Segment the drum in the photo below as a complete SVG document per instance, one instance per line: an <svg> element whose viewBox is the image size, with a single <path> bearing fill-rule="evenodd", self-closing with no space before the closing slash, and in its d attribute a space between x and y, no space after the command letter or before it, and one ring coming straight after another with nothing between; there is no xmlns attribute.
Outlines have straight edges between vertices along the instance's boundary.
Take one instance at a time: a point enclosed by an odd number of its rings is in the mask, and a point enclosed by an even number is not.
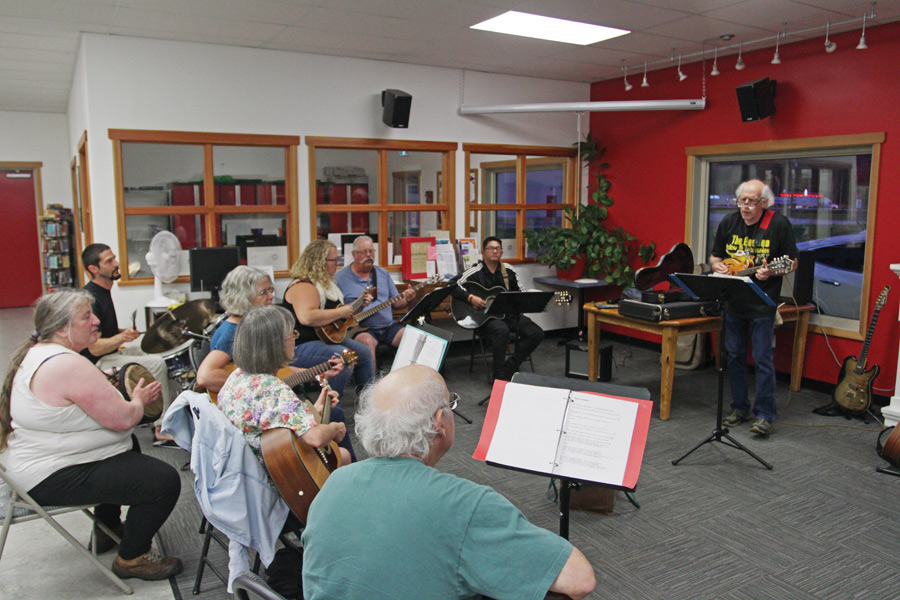
<svg viewBox="0 0 900 600"><path fill-rule="evenodd" d="M183 378L183 376L191 371L190 350L194 340L188 340L170 351L160 354L166 363L169 378L176 381Z"/></svg>
<svg viewBox="0 0 900 600"><path fill-rule="evenodd" d="M145 386L156 381L156 380L149 370L137 363L128 363L114 372L114 385L127 401L132 400L132 392L142 378ZM163 401L161 393L157 399L144 407L144 417L141 422L150 422L154 421L160 417L163 411Z"/></svg>

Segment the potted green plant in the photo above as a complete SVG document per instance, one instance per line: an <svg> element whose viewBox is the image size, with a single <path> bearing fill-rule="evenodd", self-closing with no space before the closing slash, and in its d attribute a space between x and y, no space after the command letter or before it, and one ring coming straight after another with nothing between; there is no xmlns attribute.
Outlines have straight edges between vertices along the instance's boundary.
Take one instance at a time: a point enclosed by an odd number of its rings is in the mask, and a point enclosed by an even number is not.
<svg viewBox="0 0 900 600"><path fill-rule="evenodd" d="M637 239L620 226L615 228L608 227L605 223L614 200L607 194L611 184L602 170L608 167L608 163L600 163L596 165L597 180L588 186L591 197L589 203L563 207L564 226L525 231L525 237L538 262L556 266L560 279L577 279L583 276L602 278L614 285L626 287L633 285L634 271L627 261ZM599 161L604 152L589 133L585 140L579 143L582 158L588 165ZM655 242L647 245L638 245L637 252L643 263L647 263L655 257ZM585 267L579 272L581 263Z"/></svg>

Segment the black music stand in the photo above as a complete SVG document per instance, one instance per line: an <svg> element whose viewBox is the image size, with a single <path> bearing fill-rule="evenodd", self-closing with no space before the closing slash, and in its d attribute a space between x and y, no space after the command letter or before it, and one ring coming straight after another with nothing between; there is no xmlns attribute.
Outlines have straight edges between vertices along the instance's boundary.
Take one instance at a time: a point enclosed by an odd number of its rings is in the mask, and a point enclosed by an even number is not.
<svg viewBox="0 0 900 600"><path fill-rule="evenodd" d="M548 291L509 291L499 293L484 313L491 316L500 316L508 314L522 314L542 312L555 293Z"/></svg>
<svg viewBox="0 0 900 600"><path fill-rule="evenodd" d="M532 373L518 372L513 375L512 382L517 383L577 391L584 391L646 400L650 400L651 394L647 388L620 385L601 382L578 380L571 378L540 375ZM559 476L560 483L559 502L559 535L568 540L569 532L571 490L579 488L583 483L591 483ZM630 503L639 509L640 505L634 497L635 488L605 484L598 484L610 488L623 491ZM510 468L494 463L486 463L495 466Z"/></svg>
<svg viewBox="0 0 900 600"><path fill-rule="evenodd" d="M756 283L746 278L682 274L669 276L678 285L693 297L703 300L717 300L724 304L756 305L765 304L775 307L774 303ZM671 462L675 465L706 443L716 441L743 451L770 470L772 466L729 435L729 429L722 426L725 369L727 361L724 340L720 340L718 389L716 425L711 434L680 457ZM722 335L724 336L724 309Z"/></svg>
<svg viewBox="0 0 900 600"><path fill-rule="evenodd" d="M431 317L430 313L438 307L446 298L450 293L452 287L449 285L436 289L429 293L424 295L422 299L413 306L398 322L402 325L414 325L420 317L424 317L426 322L431 322Z"/></svg>

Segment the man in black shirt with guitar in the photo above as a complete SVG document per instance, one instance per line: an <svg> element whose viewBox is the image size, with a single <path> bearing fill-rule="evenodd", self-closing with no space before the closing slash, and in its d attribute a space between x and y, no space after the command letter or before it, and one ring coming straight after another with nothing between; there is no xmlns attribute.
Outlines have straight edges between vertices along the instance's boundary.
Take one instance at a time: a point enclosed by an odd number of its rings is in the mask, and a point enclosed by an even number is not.
<svg viewBox="0 0 900 600"><path fill-rule="evenodd" d="M527 317L519 314L508 314L501 318L495 318L485 314L485 309L491 298L504 291L521 291L515 272L510 265L502 263L502 244L500 238L489 236L483 240L483 261L450 280L448 284L455 306L462 302L473 308L463 321L454 309L454 316L460 325L467 328L476 328L479 334L491 337L493 379L509 380L519 367L537 347L544 338L543 330ZM518 330L518 342L513 355L507 360L506 356L510 335L513 330Z"/></svg>

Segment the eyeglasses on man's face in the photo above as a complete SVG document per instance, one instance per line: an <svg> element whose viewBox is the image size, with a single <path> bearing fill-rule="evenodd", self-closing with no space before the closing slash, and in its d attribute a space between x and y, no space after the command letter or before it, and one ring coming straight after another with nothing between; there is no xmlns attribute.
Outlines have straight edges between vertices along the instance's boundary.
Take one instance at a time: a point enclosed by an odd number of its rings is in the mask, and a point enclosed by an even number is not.
<svg viewBox="0 0 900 600"><path fill-rule="evenodd" d="M739 198L735 201L738 206L747 206L752 208L758 206L762 202L762 198L758 198L754 199L750 198Z"/></svg>
<svg viewBox="0 0 900 600"><path fill-rule="evenodd" d="M375 254L375 250L373 249L364 249L362 250L353 250L352 252L355 254L370 256L374 256Z"/></svg>
<svg viewBox="0 0 900 600"><path fill-rule="evenodd" d="M483 249L487 252L497 252L502 251L502 246L488 246Z"/></svg>
<svg viewBox="0 0 900 600"><path fill-rule="evenodd" d="M452 411L456 410L458 404L461 399L458 393L452 392L450 396L448 403L443 406L443 408L447 408Z"/></svg>

